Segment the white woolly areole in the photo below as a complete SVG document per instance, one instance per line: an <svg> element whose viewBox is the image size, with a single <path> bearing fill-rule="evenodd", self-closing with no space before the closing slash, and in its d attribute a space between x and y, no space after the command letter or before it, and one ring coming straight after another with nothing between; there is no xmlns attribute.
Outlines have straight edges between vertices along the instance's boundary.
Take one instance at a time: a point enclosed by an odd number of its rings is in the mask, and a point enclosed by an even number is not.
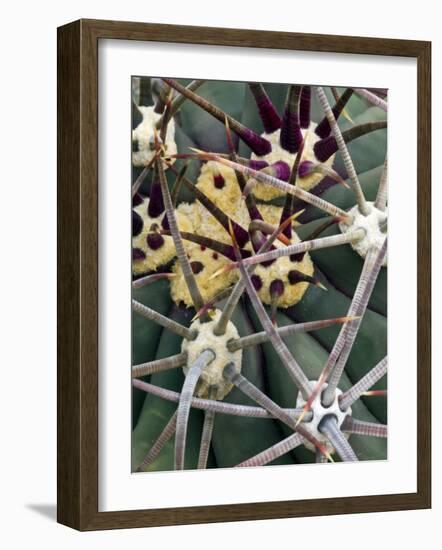
<svg viewBox="0 0 442 550"><path fill-rule="evenodd" d="M380 224L388 219L388 210L382 211L376 208L373 202L366 202L369 212L365 217L359 210L357 205L348 211L352 218L351 223L342 221L339 226L342 233L352 232L360 228L365 229L365 236L359 241L351 243L351 247L362 257L365 258L369 250L373 247L378 251L382 246L386 235L380 230ZM385 267L387 266L387 255L382 265Z"/></svg>
<svg viewBox="0 0 442 550"><path fill-rule="evenodd" d="M322 405L321 398L323 391L320 392L311 405L312 419L308 422L304 423L305 427L309 429L313 436L319 440L326 448L329 453L332 454L336 451L333 446L327 438L318 429L320 423L325 416L333 416L336 418L339 429L340 428L346 416L351 415L352 411L350 407L343 411L341 409L339 403L339 397L343 392L336 387L335 394L335 398L332 404L326 408ZM306 402L299 391L296 403L296 408L303 408ZM304 446L315 453L315 447L311 442L304 440ZM312 391L316 387L317 381L309 381ZM344 436L348 439L350 434L344 433ZM323 389L327 388L327 384L323 384Z"/></svg>
<svg viewBox="0 0 442 550"><path fill-rule="evenodd" d="M199 319L195 320L191 325L189 329L198 331L198 336L193 341L183 340L182 347L182 351L188 354L187 364L183 369L186 376L190 367L196 360L203 351L209 349L214 352L215 357L203 370L196 388L195 395L202 398L208 398L210 386L215 386L217 390L215 399L220 400L224 399L234 386L223 377L223 370L228 363L233 363L236 373L241 372L242 350L238 350L233 352L229 351L227 344L229 340L239 338L239 334L236 328L232 322L228 322L225 334L220 336L215 335L213 331L221 315L221 310L215 310L211 320L205 323L201 323Z"/></svg>
<svg viewBox="0 0 442 550"><path fill-rule="evenodd" d="M256 160L263 160L271 164L280 161L285 161L291 169L298 155L287 151L280 146L280 128L271 134L262 133L262 137L268 140L272 146L272 151L265 156L259 157L252 153L251 159ZM302 156L302 160L310 161L315 163L319 162L315 155L313 148L316 142L322 140L315 132L317 124L311 121L309 128L305 129L301 129L305 142ZM253 193L258 199L267 201L284 195L286 193L261 182L258 182L253 188ZM325 176L319 173L314 173L307 176L297 179L297 185L303 189L308 191L319 183ZM334 161L335 155L333 155L325 162L321 165L331 168Z"/></svg>
<svg viewBox="0 0 442 550"><path fill-rule="evenodd" d="M138 143L138 151L132 152L132 161L134 166L146 166L152 159L154 155L154 132L155 126L162 114L154 113L154 106L138 106L143 118L142 122L132 131L132 140ZM175 124L172 117L168 124L167 129L164 147L165 147L165 154L169 155L173 155L177 153L177 147L174 139L175 135ZM159 131L157 131L158 137L159 140ZM175 159L171 159L172 164ZM166 163L163 167L167 168Z"/></svg>

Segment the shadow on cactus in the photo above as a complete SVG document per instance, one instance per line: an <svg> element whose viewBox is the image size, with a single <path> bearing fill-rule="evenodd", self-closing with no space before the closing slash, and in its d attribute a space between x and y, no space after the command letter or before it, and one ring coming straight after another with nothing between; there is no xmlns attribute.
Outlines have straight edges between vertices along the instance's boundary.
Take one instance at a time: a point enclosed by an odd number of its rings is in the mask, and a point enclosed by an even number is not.
<svg viewBox="0 0 442 550"><path fill-rule="evenodd" d="M387 459L387 134L387 92L380 90L133 77L132 88L132 160L133 171L132 250L133 284L132 359L133 409L132 462L133 472L375 460Z"/></svg>

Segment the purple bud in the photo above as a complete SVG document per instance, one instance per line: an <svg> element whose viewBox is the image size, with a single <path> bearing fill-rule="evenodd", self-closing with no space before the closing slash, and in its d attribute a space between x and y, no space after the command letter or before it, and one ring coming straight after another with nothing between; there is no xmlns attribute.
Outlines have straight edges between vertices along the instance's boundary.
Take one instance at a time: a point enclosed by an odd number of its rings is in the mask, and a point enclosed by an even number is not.
<svg viewBox="0 0 442 550"><path fill-rule="evenodd" d="M309 127L310 123L310 118L311 96L311 86L303 86L301 91L300 100L299 114L300 120L300 126L305 129Z"/></svg>
<svg viewBox="0 0 442 550"><path fill-rule="evenodd" d="M219 190L223 188L225 185L225 180L221 173L217 173L219 174L214 175L213 181L214 179L214 184L215 188L219 189Z"/></svg>
<svg viewBox="0 0 442 550"><path fill-rule="evenodd" d="M155 218L161 215L164 211L164 205L161 187L160 183L155 179L152 183L150 191L150 198L148 208L148 214L151 218Z"/></svg>
<svg viewBox="0 0 442 550"><path fill-rule="evenodd" d="M153 233L149 233L146 238L146 241L149 248L155 251L159 249L164 243L164 238L160 233L154 232Z"/></svg>
<svg viewBox="0 0 442 550"><path fill-rule="evenodd" d="M257 104L260 116L264 127L265 133L270 134L272 133L281 127L281 119L269 98L265 98Z"/></svg>
<svg viewBox="0 0 442 550"><path fill-rule="evenodd" d="M190 262L190 266L192 270L193 273L196 274L200 273L204 268L204 266L201 262L197 261L192 261L194 262Z"/></svg>
<svg viewBox="0 0 442 550"><path fill-rule="evenodd" d="M315 132L318 136L322 138L322 139L327 137L330 135L331 129L327 118L323 118L323 119L317 126L315 130Z"/></svg>
<svg viewBox="0 0 442 550"><path fill-rule="evenodd" d="M239 225L236 222L232 221L232 227L237 241L240 248L241 247L242 248L249 240L249 236L248 232Z"/></svg>
<svg viewBox="0 0 442 550"><path fill-rule="evenodd" d="M293 262L301 262L303 259L306 253L307 252L300 252L302 253L298 253L290 255L290 260Z"/></svg>
<svg viewBox="0 0 442 550"><path fill-rule="evenodd" d="M271 296L280 297L284 292L284 285L283 281L279 279L276 279L272 281L270 285L269 290Z"/></svg>
<svg viewBox="0 0 442 550"><path fill-rule="evenodd" d="M143 203L143 197L138 193L137 193L133 196L132 201L132 206L134 207L138 206Z"/></svg>
<svg viewBox="0 0 442 550"><path fill-rule="evenodd" d="M132 236L134 237L140 234L142 230L143 226L143 221L141 217L138 213L133 210L132 211Z"/></svg>
<svg viewBox="0 0 442 550"><path fill-rule="evenodd" d="M290 283L290 284L294 285L302 282L306 282L310 284L317 284L317 280L313 277L310 276L306 274L301 271L295 270L291 270L288 274L288 279Z"/></svg>
<svg viewBox="0 0 442 550"><path fill-rule="evenodd" d="M303 136L299 124L299 118L297 113L292 113L286 110L284 114L280 136L280 144L283 149L293 154L297 152L303 140Z"/></svg>
<svg viewBox="0 0 442 550"><path fill-rule="evenodd" d="M286 162L282 161L278 161L274 163L269 167L272 169L272 175L276 178L283 181L288 181L290 177L291 171L290 167L289 166Z"/></svg>
<svg viewBox="0 0 442 550"><path fill-rule="evenodd" d="M310 174L314 165L314 163L310 161L306 160L303 161L302 160L298 168L298 174L301 178L306 176Z"/></svg>
<svg viewBox="0 0 442 550"><path fill-rule="evenodd" d="M142 249L137 248L133 248L132 251L132 259L135 260L144 260L146 256Z"/></svg>
<svg viewBox="0 0 442 550"><path fill-rule="evenodd" d="M248 161L248 165L251 169L256 170L261 170L261 169L266 167L269 166L267 162L263 160L255 160L251 159Z"/></svg>
<svg viewBox="0 0 442 550"><path fill-rule="evenodd" d="M164 230L166 230L166 231L170 229L169 222L168 218L166 213L165 213L162 220L161 225Z"/></svg>
<svg viewBox="0 0 442 550"><path fill-rule="evenodd" d="M262 279L257 275L253 274L251 277L251 280L254 287L257 292L262 288L263 284Z"/></svg>
<svg viewBox="0 0 442 550"><path fill-rule="evenodd" d="M281 119L265 90L263 85L254 83L256 84L250 84L250 89L253 95L258 108L259 114L263 124L265 132L268 134L272 133L281 127Z"/></svg>
<svg viewBox="0 0 442 550"><path fill-rule="evenodd" d="M323 139L317 142L314 146L314 152L317 159L321 162L326 162L331 156L337 152L338 148L337 142L333 136L328 137Z"/></svg>
<svg viewBox="0 0 442 550"><path fill-rule="evenodd" d="M249 129L244 127L240 130L236 132L239 136L249 147L257 156L262 156L266 155L270 153L272 149L271 143L267 140Z"/></svg>
<svg viewBox="0 0 442 550"><path fill-rule="evenodd" d="M300 275L300 272L296 270L293 270L288 273L288 279L291 285L293 285L299 283L303 281L303 279Z"/></svg>

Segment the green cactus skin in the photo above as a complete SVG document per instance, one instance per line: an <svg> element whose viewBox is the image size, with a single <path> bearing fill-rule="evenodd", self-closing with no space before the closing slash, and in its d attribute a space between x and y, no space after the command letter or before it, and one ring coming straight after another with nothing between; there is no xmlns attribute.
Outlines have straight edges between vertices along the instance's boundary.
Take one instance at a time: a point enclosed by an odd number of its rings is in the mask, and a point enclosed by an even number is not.
<svg viewBox="0 0 442 550"><path fill-rule="evenodd" d="M195 149L215 154L218 164L229 158L244 164L252 155L251 148L234 125L228 133L225 126L210 113L210 105L216 106L257 136L265 131L249 84L211 81L198 86L195 93L209 102L209 112L187 97L174 115L177 158L171 159L161 146L161 128L157 127L156 149L158 157L174 163L174 170L165 168L165 179L176 206L196 200L189 185L177 185L177 173L194 184L198 181L202 163L209 159L195 153ZM264 412L263 407L236 385L222 401L226 404L248 406L260 411L258 416L252 417L215 413L207 462L199 465L201 440L206 413L192 404L187 424L184 469L234 467L277 444L294 433L296 417L279 419ZM363 272L364 260L347 244L308 251L314 266L314 273L300 301L287 308L265 305L265 310L278 328L298 323L341 318L347 316ZM178 393L179 403L153 394L141 384L133 388L132 411L132 471L169 471L176 467L176 444L179 428L172 425L174 414L180 409L185 376L181 366L140 376L137 380ZM387 267L381 267L338 385L345 393L373 369L387 355ZM278 411L294 411L299 390L275 346L269 336L266 342L243 349L241 375L275 403ZM332 325L307 332L296 332L282 338L288 352L299 365L308 380L318 380L343 327L342 320ZM383 173L387 144L387 128L381 128L358 137L346 145L366 200L375 202ZM149 364L181 353L182 336L134 310L132 318L132 365ZM185 327L189 327L196 313L194 308L174 303L171 297L171 279L163 278L132 290L132 298L142 305ZM301 212L295 230L302 242L316 231L315 239L342 235L337 223L317 231L331 216L318 204L295 197L291 200L292 212ZM351 405L353 418L381 428L387 424L387 376L383 376L367 390L381 390L379 395L361 395ZM387 120L387 113L353 92L338 120L339 130L344 133L361 124ZM244 291L230 319L241 338L269 330L261 322L249 294ZM309 196L317 196L346 212L355 205L355 193L325 175L310 191ZM387 460L387 438L350 433L348 441L358 460ZM320 447L314 453L302 444L265 463L270 465L324 462ZM290 86L279 84L263 84L262 88L282 119ZM135 105L155 105L149 78L142 77L133 87ZM159 79L155 83L156 94L167 100L160 108L165 118L173 100L181 95ZM325 117L323 98L311 88L310 120L317 124ZM142 167L133 167L133 184L141 174L142 183L137 192L144 198L151 194L153 165L146 177ZM204 236L235 246L235 239L212 222L214 230L205 228ZM345 179L348 172L340 149L334 158L333 169ZM190 255L189 241L183 240L191 271L195 278L202 268ZM170 425L169 437L154 458L143 464ZM236 204L216 204L231 217L243 201L239 192ZM336 97L346 90L325 88L325 97L332 108ZM282 207L287 201L284 195L266 203ZM151 229L158 233L171 228L165 213L162 227ZM227 293L215 306L222 311L229 300ZM200 317L208 316L215 303L209 303ZM189 86L190 80L180 79L177 85ZM171 264L161 266L160 271L171 272ZM299 425L308 428L309 422L304 417ZM355 181L348 177L346 184L352 188ZM342 458L335 452L332 457L335 462ZM257 209L265 210L257 199ZM242 182L237 171L238 185Z"/></svg>
<svg viewBox="0 0 442 550"><path fill-rule="evenodd" d="M161 334L161 327L155 323L132 313L132 364L138 364L154 360L156 355L156 351L157 343ZM166 281L158 281L151 286L133 290L133 298L144 304L148 304L156 310L163 314L167 314L171 306L172 302L170 298L169 285ZM133 428L137 424L139 416L145 397L144 392L134 388L132 398L132 422ZM147 381L150 377L142 377Z"/></svg>

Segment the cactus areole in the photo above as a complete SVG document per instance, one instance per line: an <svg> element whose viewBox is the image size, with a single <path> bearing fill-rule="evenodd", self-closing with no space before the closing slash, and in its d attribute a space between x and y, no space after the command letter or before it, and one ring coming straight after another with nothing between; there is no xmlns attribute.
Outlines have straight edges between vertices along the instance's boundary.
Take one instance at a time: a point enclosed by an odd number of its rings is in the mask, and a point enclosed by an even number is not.
<svg viewBox="0 0 442 550"><path fill-rule="evenodd" d="M335 451L334 446L321 431L321 426L325 418L334 418L339 428L341 427L346 417L352 415L352 411L349 406L345 411L341 409L339 399L343 392L338 387L335 391L334 401L328 406L324 406L322 398L322 394L318 394L311 404L311 419L304 424L309 428L312 433L322 444L326 446L328 452L332 455ZM296 402L296 406L303 409L307 401L299 393ZM304 441L304 445L310 450L314 452L315 448L313 444L308 441ZM318 381L309 381L313 390ZM345 434L345 437L349 438L349 434ZM324 390L328 385L324 384Z"/></svg>
<svg viewBox="0 0 442 550"><path fill-rule="evenodd" d="M385 238L385 231L388 218L388 210L382 211L377 208L373 202L368 202L368 215L362 214L356 205L348 211L351 216L350 221L344 221L339 224L342 233L348 233L360 229L365 230L365 235L360 239L351 243L351 247L363 258L365 258L369 250L373 248L379 251ZM387 266L387 258L384 259L383 266Z"/></svg>
<svg viewBox="0 0 442 550"><path fill-rule="evenodd" d="M232 322L229 321L224 334L216 335L214 330L220 318L221 314L220 310L215 310L210 321L202 324L199 319L192 322L190 328L196 335L195 340L183 340L182 347L182 351L187 353L187 362L183 369L186 375L188 371L188 365L193 364L201 353L207 349L211 350L214 354L214 359L204 368L199 380L195 393L199 397L208 398L210 390L213 387L213 398L220 400L227 396L233 386L223 378L223 371L226 364L230 363L234 364L236 372L241 372L242 350L238 350L231 352L228 348L228 342L239 337L238 331Z"/></svg>

